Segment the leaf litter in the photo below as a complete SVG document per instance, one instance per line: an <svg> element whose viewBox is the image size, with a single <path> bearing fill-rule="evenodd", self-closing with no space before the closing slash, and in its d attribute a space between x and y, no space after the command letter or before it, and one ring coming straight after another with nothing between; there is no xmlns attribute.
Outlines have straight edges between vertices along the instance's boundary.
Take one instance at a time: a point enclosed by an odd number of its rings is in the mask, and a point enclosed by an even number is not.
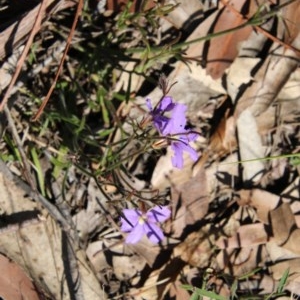
<svg viewBox="0 0 300 300"><path fill-rule="evenodd" d="M188 299L193 294L181 286L188 284L194 288L193 295L201 292L206 300L212 292L225 299L254 295L261 296L279 291L278 300L284 290L287 297L297 294L300 289L299 229L299 170L285 154L299 154L299 21L299 10L296 1L279 1L277 7L281 12L280 18L269 14L276 5L271 1L260 3L249 1L213 1L201 1L189 6L186 1L178 2L171 12L159 18L159 26L166 31L151 33L162 37L160 44L172 38L181 42L190 42L178 61L169 61L173 54L151 61L141 76L138 54L133 54L131 62L122 63L122 69L114 73L116 83L110 92L129 94L133 96L131 101L125 101L111 113L114 122L101 120L97 114L83 115L87 119L97 117L97 126L89 120L89 130L103 132L100 124L117 125L104 146L102 139L92 137L91 131L81 132L79 126L73 140L68 139L68 129L76 125L75 121L55 127L55 115L47 111L52 132L37 134L39 125L32 123L24 112L38 109L37 103L29 97L36 90L20 77L18 85L25 87L10 104L10 113L15 121L17 134L22 135L22 147L28 151L36 139L41 141L37 147L46 180L44 195L66 221L61 224L38 200L37 190L27 178L39 170L32 168L27 176L17 150L12 154L10 147L17 147L7 132L5 117L1 116L2 123L1 160L7 163L0 166L1 208L1 252L20 266L29 276L39 292L47 299ZM193 162L188 155L184 156L183 170L174 169L171 162L172 151L169 146L158 158L152 159L153 151L145 153L139 152L141 145L139 141L126 140L134 130L132 124L138 124L147 110L145 99L149 98L155 102L161 98L161 89L153 87L145 94L141 86L163 69L161 65L169 65L168 82L177 82L168 93L174 100L187 106L188 125L202 135L193 144L200 156L197 162ZM142 199L146 204L154 202L169 204L172 211L171 217L162 227L166 236L159 245L153 244L144 236L138 244L123 244L127 236L120 231L121 202L127 200L129 209L135 209L133 204L136 199ZM111 170L97 173L100 163L92 156L99 152L105 160L108 151L120 149L131 159L115 172ZM56 157L47 147L59 150L62 143L76 153L73 158L56 165L56 177L47 178L46 174L51 172L51 157ZM238 26L254 18L257 12L261 13L258 25L250 23L241 29L207 41L204 36ZM79 110L89 96L84 88L91 83L82 82L82 93L65 113ZM53 73L47 66L39 77L35 78L37 86L47 92L45 85ZM121 1L116 8L109 0L107 7L115 14L127 11ZM10 73L6 66L0 70L6 75L0 85L4 90L8 85ZM73 67L69 61L62 78L70 80ZM73 275L79 274L80 282L78 290L72 284ZM49 30L56 18L43 25L41 32ZM108 16L103 27L119 19ZM59 90L55 101L65 102ZM77 37L88 38L78 28ZM35 139L26 140L26 129ZM19 31L16 38L21 40L24 33ZM138 6L132 6L131 10L140 13ZM2 60L7 63L12 50ZM139 45L143 39L141 35L134 45ZM284 274L289 274L282 289ZM20 287L19 291L26 300L25 292ZM112 166L118 165L118 160L113 160ZM190 16L199 16L189 22ZM0 288L0 297L6 292ZM156 6L149 3L148 10ZM69 250L75 254L72 260ZM248 5L248 14L243 10Z"/></svg>

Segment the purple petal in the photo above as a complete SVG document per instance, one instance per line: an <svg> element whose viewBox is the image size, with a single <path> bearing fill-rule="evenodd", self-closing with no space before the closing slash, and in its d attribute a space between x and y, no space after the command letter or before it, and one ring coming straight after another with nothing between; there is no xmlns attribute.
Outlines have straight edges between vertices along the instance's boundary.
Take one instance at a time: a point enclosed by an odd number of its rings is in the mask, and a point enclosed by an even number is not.
<svg viewBox="0 0 300 300"><path fill-rule="evenodd" d="M133 227L135 227L139 220L139 218L142 214L141 211L140 211L136 209L125 209L123 210L124 218L122 217L120 218L121 222L121 231L126 232L127 232L131 231Z"/></svg>
<svg viewBox="0 0 300 300"><path fill-rule="evenodd" d="M189 134L188 132L187 138L189 142L193 141L197 139L199 135L199 133L194 132L190 132Z"/></svg>
<svg viewBox="0 0 300 300"><path fill-rule="evenodd" d="M171 212L168 206L155 206L155 207L149 210L146 214L148 222L153 223L159 222L163 222L169 218L171 214Z"/></svg>
<svg viewBox="0 0 300 300"><path fill-rule="evenodd" d="M185 131L186 119L185 114L187 107L186 105L182 104L176 104L172 112L172 115L169 121L162 132L163 135L174 134L176 134L181 133Z"/></svg>
<svg viewBox="0 0 300 300"><path fill-rule="evenodd" d="M181 138L179 140L171 143L171 147L174 153L174 155L172 158L172 165L180 169L183 167L183 151L185 151L189 153L190 157L193 161L196 161L198 158L198 154L195 149L194 149L188 144L187 143L185 139Z"/></svg>
<svg viewBox="0 0 300 300"><path fill-rule="evenodd" d="M130 223L125 219L121 217L120 219L121 223L121 231L126 232L130 232L132 230L135 225Z"/></svg>
<svg viewBox="0 0 300 300"><path fill-rule="evenodd" d="M156 244L160 242L164 237L164 235L161 229L156 225L152 223L147 222L143 225L144 229L144 231L151 242Z"/></svg>
<svg viewBox="0 0 300 300"><path fill-rule="evenodd" d="M171 159L172 163L173 166L178 168L181 169L183 168L183 152L182 147L179 146L178 143L173 143L172 142L171 147L174 153L174 155Z"/></svg>
<svg viewBox="0 0 300 300"><path fill-rule="evenodd" d="M160 132L162 132L169 120L170 119L164 116L158 115L156 115L155 117L154 115L153 121L155 128Z"/></svg>
<svg viewBox="0 0 300 300"><path fill-rule="evenodd" d="M177 147L181 148L182 151L185 151L189 153L190 154L190 158L194 161L195 161L198 159L198 155L197 151L188 144L188 142L195 140L198 136L197 134L193 133L186 135L180 137L180 139L175 143L178 144Z"/></svg>
<svg viewBox="0 0 300 300"><path fill-rule="evenodd" d="M127 236L125 242L133 244L138 242L146 232L145 233L144 226L145 225L137 224L133 229Z"/></svg>
<svg viewBox="0 0 300 300"><path fill-rule="evenodd" d="M173 101L172 97L168 96L165 96L161 101L159 105L159 110L163 111L161 112L168 111L169 111L173 109L176 105Z"/></svg>

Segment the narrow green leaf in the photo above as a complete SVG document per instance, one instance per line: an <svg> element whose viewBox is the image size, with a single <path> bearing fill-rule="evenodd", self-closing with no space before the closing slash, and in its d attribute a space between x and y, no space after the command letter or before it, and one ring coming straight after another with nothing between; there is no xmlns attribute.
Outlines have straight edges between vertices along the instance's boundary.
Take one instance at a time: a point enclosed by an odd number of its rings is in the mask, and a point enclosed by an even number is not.
<svg viewBox="0 0 300 300"><path fill-rule="evenodd" d="M36 149L36 148L33 147L30 151L34 166L35 171L37 175L38 184L42 195L45 196L45 187L44 176L42 168L40 162Z"/></svg>
<svg viewBox="0 0 300 300"><path fill-rule="evenodd" d="M277 290L277 293L282 293L286 284L287 280L289 276L289 269L287 269L284 273L280 280Z"/></svg>

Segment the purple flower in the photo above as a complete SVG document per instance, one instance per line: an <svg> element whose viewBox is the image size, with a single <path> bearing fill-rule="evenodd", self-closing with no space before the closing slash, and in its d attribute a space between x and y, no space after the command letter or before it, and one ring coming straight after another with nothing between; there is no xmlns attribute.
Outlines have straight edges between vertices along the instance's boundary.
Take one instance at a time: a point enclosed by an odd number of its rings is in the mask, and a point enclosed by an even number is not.
<svg viewBox="0 0 300 300"><path fill-rule="evenodd" d="M196 151L188 144L192 141L197 140L198 134L185 129L187 121L185 115L186 109L187 111L187 106L183 104L175 104L175 106L173 109L171 118L165 126L162 133L164 135L169 135L173 138L170 139L171 143L171 148L175 154L172 158L172 165L180 169L183 167L183 152L185 151L189 153L192 160L195 161L198 159L198 155Z"/></svg>
<svg viewBox="0 0 300 300"><path fill-rule="evenodd" d="M172 165L180 169L183 167L183 153L184 151L189 153L192 160L195 161L198 159L198 155L195 149L192 148L189 144L190 142L195 140L198 136L198 134L191 131L185 129L187 122L185 114L187 109L186 105L178 103L174 103L172 97L166 95L159 103L155 108L153 108L149 99L145 100L149 109L154 125L161 135L168 137L167 141L169 141L174 154L172 158ZM171 116L167 117L163 114L166 112L171 112Z"/></svg>
<svg viewBox="0 0 300 300"><path fill-rule="evenodd" d="M164 113L173 110L176 104L172 102L172 97L168 96L166 96L162 98L162 99L158 104L157 106L153 108L150 99L146 99L146 104L148 108L150 111L150 115L152 116L152 120L156 129L161 133L162 133L169 120L169 118L165 116L164 117Z"/></svg>
<svg viewBox="0 0 300 300"><path fill-rule="evenodd" d="M127 243L137 243L141 239L144 234L146 234L150 241L156 244L160 242L164 237L162 230L155 224L158 222L163 222L170 217L171 212L167 206L156 206L145 213L143 213L137 209L124 209L123 211L124 217L121 217L121 231L129 233L125 241Z"/></svg>

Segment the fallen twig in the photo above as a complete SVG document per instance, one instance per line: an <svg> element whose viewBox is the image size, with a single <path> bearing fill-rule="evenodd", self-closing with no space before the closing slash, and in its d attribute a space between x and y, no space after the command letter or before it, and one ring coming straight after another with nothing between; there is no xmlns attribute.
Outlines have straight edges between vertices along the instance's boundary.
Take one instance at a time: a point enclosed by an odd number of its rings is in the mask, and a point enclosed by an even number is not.
<svg viewBox="0 0 300 300"><path fill-rule="evenodd" d="M48 102L51 95L56 85L57 81L62 69L63 65L65 59L71 43L75 30L77 23L83 7L83 0L79 0L75 16L70 33L68 37L65 49L62 57L60 63L59 67L54 80L49 90L40 107L35 115L32 119L32 121L37 121L39 118Z"/></svg>
<svg viewBox="0 0 300 300"><path fill-rule="evenodd" d="M42 19L42 17L47 5L47 0L42 0L32 29L28 39L20 57L17 64L16 69L8 87L0 105L0 110L1 112L4 108L11 93L11 91L19 75L24 62L27 55L32 44L34 36L39 30L41 25Z"/></svg>

